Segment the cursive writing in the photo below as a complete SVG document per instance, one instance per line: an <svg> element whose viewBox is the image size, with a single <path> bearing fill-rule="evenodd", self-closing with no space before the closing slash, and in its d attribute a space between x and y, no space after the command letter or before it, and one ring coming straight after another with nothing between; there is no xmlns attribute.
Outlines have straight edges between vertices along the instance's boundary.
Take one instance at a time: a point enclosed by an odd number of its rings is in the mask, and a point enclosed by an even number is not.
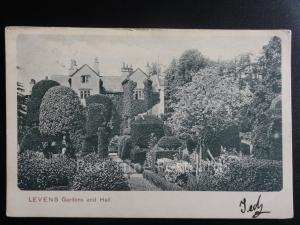
<svg viewBox="0 0 300 225"><path fill-rule="evenodd" d="M263 203L259 202L261 201L261 196L260 194L256 202L257 203L252 204L248 204L246 198L243 198L240 202L239 206L241 209L240 211L243 213L253 213L252 218L256 218L260 215L264 213L270 213L270 211L263 211Z"/></svg>

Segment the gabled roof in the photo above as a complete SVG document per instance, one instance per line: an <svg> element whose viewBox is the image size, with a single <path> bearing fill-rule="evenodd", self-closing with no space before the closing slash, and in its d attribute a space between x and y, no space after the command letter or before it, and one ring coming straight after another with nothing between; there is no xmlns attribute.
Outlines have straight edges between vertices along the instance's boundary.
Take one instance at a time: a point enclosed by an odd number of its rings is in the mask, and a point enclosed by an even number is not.
<svg viewBox="0 0 300 225"><path fill-rule="evenodd" d="M114 92L123 92L122 83L121 85L122 81L123 81L121 76L105 76L101 77L101 79L103 82L103 87L107 90L105 91Z"/></svg>
<svg viewBox="0 0 300 225"><path fill-rule="evenodd" d="M70 77L74 76L74 75L85 67L88 67L93 73L99 77L101 77L96 71L87 64L85 64L83 65L72 74L71 73Z"/></svg>
<svg viewBox="0 0 300 225"><path fill-rule="evenodd" d="M127 78L131 78L129 77L131 76L135 73L139 71L143 74L148 78L149 78L151 77L144 72L144 71L139 68L136 69L127 76Z"/></svg>

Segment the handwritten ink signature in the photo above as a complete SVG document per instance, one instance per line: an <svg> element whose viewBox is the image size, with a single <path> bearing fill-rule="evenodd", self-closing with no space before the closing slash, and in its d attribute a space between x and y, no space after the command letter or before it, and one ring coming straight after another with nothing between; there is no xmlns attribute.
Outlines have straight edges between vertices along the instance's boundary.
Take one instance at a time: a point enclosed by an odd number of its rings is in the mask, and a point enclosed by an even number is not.
<svg viewBox="0 0 300 225"><path fill-rule="evenodd" d="M261 193L258 198L256 203L248 205L246 198L243 198L240 202L239 206L241 209L240 211L243 213L254 213L252 217L252 218L256 218L262 214L265 213L270 213L270 211L263 211L263 205L264 204L260 203L261 197Z"/></svg>

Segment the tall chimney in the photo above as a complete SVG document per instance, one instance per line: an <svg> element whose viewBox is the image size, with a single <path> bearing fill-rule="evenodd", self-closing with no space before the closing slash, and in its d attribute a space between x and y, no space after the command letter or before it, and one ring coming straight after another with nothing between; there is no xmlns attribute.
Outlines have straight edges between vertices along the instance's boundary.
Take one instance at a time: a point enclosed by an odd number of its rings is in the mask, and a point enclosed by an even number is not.
<svg viewBox="0 0 300 225"><path fill-rule="evenodd" d="M98 73L96 74L100 75L99 64L98 58L97 56L94 60L94 70Z"/></svg>
<svg viewBox="0 0 300 225"><path fill-rule="evenodd" d="M123 79L127 78L127 76L133 72L132 64L130 68L128 65L128 64L123 63L123 65L121 69L121 76L125 78Z"/></svg>
<svg viewBox="0 0 300 225"><path fill-rule="evenodd" d="M77 69L77 65L76 60L72 59L71 58L69 73L69 75L72 75Z"/></svg>

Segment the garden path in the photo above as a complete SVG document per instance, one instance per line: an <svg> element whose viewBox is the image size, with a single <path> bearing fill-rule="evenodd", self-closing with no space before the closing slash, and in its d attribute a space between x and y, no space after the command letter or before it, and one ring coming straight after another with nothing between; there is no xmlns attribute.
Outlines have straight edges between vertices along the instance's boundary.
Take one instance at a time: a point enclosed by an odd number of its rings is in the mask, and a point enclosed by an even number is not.
<svg viewBox="0 0 300 225"><path fill-rule="evenodd" d="M156 186L152 183L145 179L141 173L138 173L130 166L117 156L117 154L110 154L110 156L112 159L113 160L123 165L122 166L122 167L125 174L128 178L128 180L131 192L132 191L160 191L161 189Z"/></svg>

